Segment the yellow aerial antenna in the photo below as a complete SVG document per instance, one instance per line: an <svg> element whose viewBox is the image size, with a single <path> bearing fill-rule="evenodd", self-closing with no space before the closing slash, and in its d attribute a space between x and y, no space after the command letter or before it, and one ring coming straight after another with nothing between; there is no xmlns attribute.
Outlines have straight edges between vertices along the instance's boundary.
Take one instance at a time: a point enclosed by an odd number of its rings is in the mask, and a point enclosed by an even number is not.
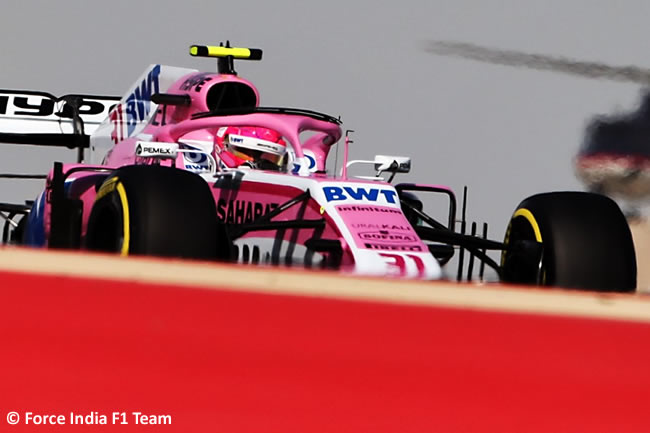
<svg viewBox="0 0 650 433"><path fill-rule="evenodd" d="M230 47L229 41L226 41L225 47L222 42L219 46L197 45L190 46L190 55L198 57L210 57L218 59L218 72L222 74L227 74L236 75L234 68L234 59L253 60L262 60L262 50L254 48L246 48Z"/></svg>

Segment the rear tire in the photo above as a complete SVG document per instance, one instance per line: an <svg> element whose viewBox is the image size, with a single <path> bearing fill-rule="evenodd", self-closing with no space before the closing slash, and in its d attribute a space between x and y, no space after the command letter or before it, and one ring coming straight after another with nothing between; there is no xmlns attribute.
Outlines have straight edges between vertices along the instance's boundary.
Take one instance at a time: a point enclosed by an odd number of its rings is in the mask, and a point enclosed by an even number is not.
<svg viewBox="0 0 650 433"><path fill-rule="evenodd" d="M616 203L609 198L598 194L579 192L554 192L535 195L524 200L518 207L510 221L505 238L506 249L502 255L502 279L509 282L535 284L601 291L630 292L635 290L637 273L635 251L632 237L627 221Z"/></svg>
<svg viewBox="0 0 650 433"><path fill-rule="evenodd" d="M120 168L105 180L99 190L89 218L85 245L92 250L119 253L123 255L149 255L212 260L229 258L230 250L223 227L217 220L215 202L207 182L195 174L169 167L140 165Z"/></svg>

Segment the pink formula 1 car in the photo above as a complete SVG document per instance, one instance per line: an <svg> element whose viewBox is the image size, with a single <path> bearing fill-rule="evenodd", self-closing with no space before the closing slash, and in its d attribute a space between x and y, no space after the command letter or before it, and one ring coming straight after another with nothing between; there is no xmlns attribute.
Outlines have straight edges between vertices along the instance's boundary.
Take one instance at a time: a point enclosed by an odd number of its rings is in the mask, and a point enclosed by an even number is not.
<svg viewBox="0 0 650 433"><path fill-rule="evenodd" d="M465 228L464 216L458 225L455 193L443 186L419 184L390 184L396 174L410 170L410 158L379 155L370 161L347 161L348 141L337 118L304 109L260 107L257 87L234 72L234 59L261 60L262 50L224 46L191 46L191 55L218 58L217 74L152 64L122 98L76 95L59 98L39 92L0 91L0 142L64 146L79 149L78 164L55 163L40 197L27 205L0 204L0 214L5 220L2 242L50 248L78 248L129 255L141 254L329 269L355 274L428 279L472 277L475 272L481 276L486 263L505 281L603 290L634 291L636 284L636 261L630 230L617 204L605 197L589 193L567 192L540 194L524 200L514 212L504 242L487 240L485 229ZM422 197L440 195L447 206L441 223L424 210ZM372 165L374 176L348 176L348 167L356 163ZM332 148L339 142L344 146L341 168L327 166ZM453 273L444 269L453 254L459 256ZM502 250L500 264L493 260L486 250ZM30 176L3 173L5 178Z"/></svg>

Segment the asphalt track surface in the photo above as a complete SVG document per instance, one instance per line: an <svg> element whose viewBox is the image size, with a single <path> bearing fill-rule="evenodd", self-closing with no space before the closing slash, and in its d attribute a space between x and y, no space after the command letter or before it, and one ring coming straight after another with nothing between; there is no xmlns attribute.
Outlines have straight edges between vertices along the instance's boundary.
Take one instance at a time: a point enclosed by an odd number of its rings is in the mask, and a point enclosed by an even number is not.
<svg viewBox="0 0 650 433"><path fill-rule="evenodd" d="M5 413L0 413L0 431L224 431L240 432L403 431L645 431L650 422L646 404L650 395L650 352L646 347L650 332L650 301L645 295L605 295L529 288L346 277L329 273L190 262L1 248L0 253L0 332L2 338L0 411L109 414L113 411L171 415L172 425L149 426L129 425L62 426L5 425Z"/></svg>

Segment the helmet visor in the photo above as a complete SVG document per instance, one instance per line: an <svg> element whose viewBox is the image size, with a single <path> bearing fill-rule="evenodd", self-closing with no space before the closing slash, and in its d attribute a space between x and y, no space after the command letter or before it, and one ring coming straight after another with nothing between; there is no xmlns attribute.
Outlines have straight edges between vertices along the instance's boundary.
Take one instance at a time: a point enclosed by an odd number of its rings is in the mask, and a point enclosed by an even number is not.
<svg viewBox="0 0 650 433"><path fill-rule="evenodd" d="M230 134L225 141L226 148L235 156L247 162L259 162L263 161L278 166L282 166L286 149L285 145L255 137L251 137L233 134Z"/></svg>
<svg viewBox="0 0 650 433"><path fill-rule="evenodd" d="M228 144L227 148L234 156L248 162L255 162L263 160L269 162L278 166L281 166L283 162L283 155L277 155L264 152L259 150L255 150L229 145Z"/></svg>

